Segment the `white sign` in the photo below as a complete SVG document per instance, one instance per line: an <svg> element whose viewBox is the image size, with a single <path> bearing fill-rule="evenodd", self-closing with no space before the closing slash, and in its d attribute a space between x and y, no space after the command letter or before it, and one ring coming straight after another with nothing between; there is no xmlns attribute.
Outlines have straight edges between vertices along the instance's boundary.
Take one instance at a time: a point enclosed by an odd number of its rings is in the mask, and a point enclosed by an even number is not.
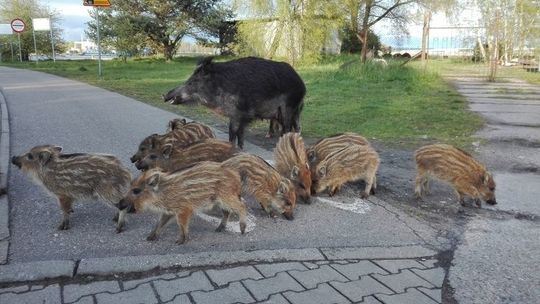
<svg viewBox="0 0 540 304"><path fill-rule="evenodd" d="M0 35L8 35L13 34L13 32L10 24L0 24Z"/></svg>
<svg viewBox="0 0 540 304"><path fill-rule="evenodd" d="M26 26L23 20L19 19L13 19L11 22L11 26L12 30L18 33L23 32Z"/></svg>
<svg viewBox="0 0 540 304"><path fill-rule="evenodd" d="M50 19L48 18L33 18L32 21L34 31L49 31L50 29Z"/></svg>

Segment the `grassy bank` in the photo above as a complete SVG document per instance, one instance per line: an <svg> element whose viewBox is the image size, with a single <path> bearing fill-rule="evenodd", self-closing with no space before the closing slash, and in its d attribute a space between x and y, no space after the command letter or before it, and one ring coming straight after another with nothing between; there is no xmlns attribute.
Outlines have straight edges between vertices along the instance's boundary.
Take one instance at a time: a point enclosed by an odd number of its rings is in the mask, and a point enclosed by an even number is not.
<svg viewBox="0 0 540 304"><path fill-rule="evenodd" d="M297 69L307 85L307 94L301 120L304 135L310 137L320 137L344 131L352 131L390 143L416 143L424 140L447 142L463 145L471 142L470 135L482 125L482 120L477 116L467 111L465 100L460 96L436 73L423 71L413 66L402 67L396 64L391 64L386 68L376 65L349 64L345 69L339 67L351 57L341 56L328 59L320 65L309 67L301 67ZM169 63L154 59L135 60L124 63L117 61L108 61L103 63L103 79L97 79L97 63L93 61L75 61L41 62L37 65L26 63L9 65L15 67L28 68L82 81L130 96L142 101L195 119L222 126L227 120L201 107L172 106L162 102L160 95L187 79L192 72L197 60L191 58L181 58ZM266 129L267 123L258 122L253 127L261 130Z"/></svg>

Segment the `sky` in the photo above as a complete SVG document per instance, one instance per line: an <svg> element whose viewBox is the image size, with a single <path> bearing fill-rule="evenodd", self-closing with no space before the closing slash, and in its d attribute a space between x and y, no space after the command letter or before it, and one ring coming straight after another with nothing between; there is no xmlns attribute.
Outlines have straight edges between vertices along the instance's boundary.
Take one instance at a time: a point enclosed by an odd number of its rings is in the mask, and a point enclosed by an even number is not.
<svg viewBox="0 0 540 304"><path fill-rule="evenodd" d="M86 22L91 21L88 11L90 8L83 6L82 0L43 0L40 2L58 11L61 15L62 20L60 21L60 25L63 30L63 36L66 41L70 41L81 40L81 35L84 35L84 31L86 28Z"/></svg>
<svg viewBox="0 0 540 304"><path fill-rule="evenodd" d="M56 10L61 14L62 18L60 25L64 31L63 33L65 41L71 41L80 40L84 33L86 26L86 22L91 20L88 11L93 8L82 6L82 0L40 0L45 4ZM386 26L382 23L375 28L376 31L381 37L382 42L388 44L401 44L404 48L408 45L418 45L420 40L421 32L421 25L410 25L409 28L410 35L409 39L402 39L397 43L391 32L390 27ZM443 43L443 38L448 40L444 42L448 44L450 40L457 40L457 36L464 35L459 33L452 33L447 30L432 30L430 36L434 39L440 39L440 43ZM448 25L449 22L442 13L433 16L431 26L441 26ZM476 14L473 12L463 12L460 16L460 23L464 22L470 24L470 20L473 20Z"/></svg>

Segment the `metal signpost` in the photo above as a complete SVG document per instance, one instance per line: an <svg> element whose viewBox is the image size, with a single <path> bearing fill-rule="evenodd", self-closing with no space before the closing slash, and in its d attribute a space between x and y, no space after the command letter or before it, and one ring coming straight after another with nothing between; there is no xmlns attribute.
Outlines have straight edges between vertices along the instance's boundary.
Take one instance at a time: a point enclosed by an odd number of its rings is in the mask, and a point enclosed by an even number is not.
<svg viewBox="0 0 540 304"><path fill-rule="evenodd" d="M21 63L22 61L22 51L21 46L20 33L24 31L26 26L26 25L23 20L19 19L20 18L16 18L11 21L11 26L12 30L18 34L19 50L19 58Z"/></svg>
<svg viewBox="0 0 540 304"><path fill-rule="evenodd" d="M98 58L98 75L101 79L102 76L101 57L100 35L100 24L99 15L100 7L110 7L111 5L109 0L83 0L83 5L86 6L91 6L95 8L96 15L97 31L97 36Z"/></svg>
<svg viewBox="0 0 540 304"><path fill-rule="evenodd" d="M51 40L52 52L53 60L55 63L55 57L54 40L53 35L52 24L50 18L34 18L32 19L33 27L33 31L50 31L50 36ZM37 56L36 58L37 62L39 59ZM36 57L37 55L37 49L36 51ZM34 37L34 42L35 40L35 35Z"/></svg>

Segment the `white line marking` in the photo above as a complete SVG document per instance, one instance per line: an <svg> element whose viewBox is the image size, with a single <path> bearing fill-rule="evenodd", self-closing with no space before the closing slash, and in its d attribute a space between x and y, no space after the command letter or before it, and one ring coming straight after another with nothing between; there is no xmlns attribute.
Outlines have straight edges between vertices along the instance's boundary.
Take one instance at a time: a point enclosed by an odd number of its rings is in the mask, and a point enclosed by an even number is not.
<svg viewBox="0 0 540 304"><path fill-rule="evenodd" d="M359 214L364 214L370 211L371 208L367 202L361 199L357 198L356 198L351 202L343 202L345 201L340 202L325 198L319 197L315 198L321 202L336 208L348 211Z"/></svg>
<svg viewBox="0 0 540 304"><path fill-rule="evenodd" d="M256 218L251 214L249 212L246 218L246 229L245 231L246 233L251 231L255 229L256 223L255 224ZM215 224L216 226L220 224L221 220L221 218L217 218L203 213L197 213L198 216L202 219L208 222ZM226 226L226 230L230 232L239 233L240 233L240 229L238 221L229 221Z"/></svg>

